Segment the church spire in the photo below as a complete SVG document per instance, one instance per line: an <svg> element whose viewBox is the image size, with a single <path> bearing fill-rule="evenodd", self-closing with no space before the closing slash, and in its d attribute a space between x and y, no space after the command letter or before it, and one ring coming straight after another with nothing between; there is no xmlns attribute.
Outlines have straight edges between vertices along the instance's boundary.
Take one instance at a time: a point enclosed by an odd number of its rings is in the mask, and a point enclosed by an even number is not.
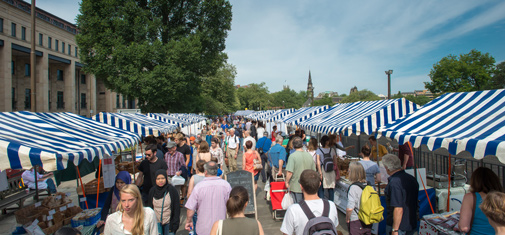
<svg viewBox="0 0 505 235"><path fill-rule="evenodd" d="M311 75L311 71L309 70L308 84L307 87L307 99L310 99L310 106L312 106L312 103L314 99L314 93L313 89L314 89L312 82Z"/></svg>

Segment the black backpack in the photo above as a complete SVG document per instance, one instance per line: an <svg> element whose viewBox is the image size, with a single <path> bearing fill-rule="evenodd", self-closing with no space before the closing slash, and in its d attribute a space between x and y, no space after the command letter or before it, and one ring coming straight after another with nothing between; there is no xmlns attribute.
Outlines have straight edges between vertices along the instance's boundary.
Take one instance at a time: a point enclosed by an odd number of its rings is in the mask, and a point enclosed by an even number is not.
<svg viewBox="0 0 505 235"><path fill-rule="evenodd" d="M305 226L304 230L303 235L337 235L336 227L329 217L329 213L330 207L328 200L323 199L324 208L321 216L316 218L308 206L305 201L301 201L299 204L301 208L309 220Z"/></svg>
<svg viewBox="0 0 505 235"><path fill-rule="evenodd" d="M331 156L331 147L328 153L324 153L322 149L320 147L319 149L323 154L323 159L321 159L324 171L329 172L333 171L334 169L334 165L333 158Z"/></svg>

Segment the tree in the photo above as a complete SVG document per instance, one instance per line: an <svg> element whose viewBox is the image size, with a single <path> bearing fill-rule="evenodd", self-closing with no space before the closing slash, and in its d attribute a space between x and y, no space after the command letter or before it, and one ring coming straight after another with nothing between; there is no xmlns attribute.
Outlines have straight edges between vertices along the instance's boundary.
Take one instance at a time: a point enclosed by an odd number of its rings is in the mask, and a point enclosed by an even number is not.
<svg viewBox="0 0 505 235"><path fill-rule="evenodd" d="M335 104L332 99L333 98L328 95L329 94L325 94L321 99L315 99L312 104L312 106L321 106L326 105L333 106Z"/></svg>
<svg viewBox="0 0 505 235"><path fill-rule="evenodd" d="M282 90L277 92L271 93L271 104L273 107L294 108L299 108L302 106L306 99L306 93L303 94L303 96L291 89L284 89Z"/></svg>
<svg viewBox="0 0 505 235"><path fill-rule="evenodd" d="M369 101L380 100L380 97L379 97L374 93L373 92L366 89L360 91L354 92L343 98L340 103L349 103L361 101Z"/></svg>
<svg viewBox="0 0 505 235"><path fill-rule="evenodd" d="M236 73L236 67L230 64L226 63L217 71L216 75L205 77L203 78L202 89L202 96L204 104L203 110L206 114L217 115L228 113L236 111L238 107L236 103L236 90L234 86Z"/></svg>
<svg viewBox="0 0 505 235"><path fill-rule="evenodd" d="M491 75L493 74L495 67L494 65L495 59L487 53L483 54L479 51L473 49L467 54L462 54L458 57L454 55L450 55L443 58L432 67L429 76L433 82L425 82L425 87L435 94L437 93L454 92L464 92L482 90L488 89L492 87L491 80Z"/></svg>
<svg viewBox="0 0 505 235"><path fill-rule="evenodd" d="M491 85L490 89L501 89L505 88L505 61L503 61L496 66L496 68L495 72L491 81Z"/></svg>
<svg viewBox="0 0 505 235"><path fill-rule="evenodd" d="M146 112L196 112L202 110L201 85L203 77L212 76L227 58L224 52L227 33L231 27L232 12L230 3L225 0L206 1L186 0L111 0L107 1L95 0L83 0L77 18L77 25L80 31L76 38L79 48L81 61L85 64L84 71L93 74L104 82L106 87L129 97L138 98L140 107Z"/></svg>
<svg viewBox="0 0 505 235"><path fill-rule="evenodd" d="M270 101L270 95L267 87L266 87L264 82L259 84L253 83L250 84L246 87L240 87L237 91L237 95L239 98L241 106L240 108L243 109L247 108L250 110L262 110L269 106L271 106Z"/></svg>

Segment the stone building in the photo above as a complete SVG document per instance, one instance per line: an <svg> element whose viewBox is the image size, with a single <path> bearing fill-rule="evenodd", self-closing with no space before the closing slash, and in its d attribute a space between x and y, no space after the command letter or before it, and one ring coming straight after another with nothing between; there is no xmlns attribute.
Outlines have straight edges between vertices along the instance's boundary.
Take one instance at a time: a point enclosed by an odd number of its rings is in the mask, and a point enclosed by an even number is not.
<svg viewBox="0 0 505 235"><path fill-rule="evenodd" d="M0 111L5 112L27 110L31 109L31 95L30 76L32 72L36 72L36 112L71 112L88 117L99 112L113 112L121 108L135 108L135 100L129 99L107 89L101 81L91 74L85 74L81 69L85 66L79 62L79 53L75 37L78 32L77 26L41 9L36 8L36 35L31 35L31 5L21 0L2 0L0 6ZM31 40L36 40L36 71L30 71Z"/></svg>

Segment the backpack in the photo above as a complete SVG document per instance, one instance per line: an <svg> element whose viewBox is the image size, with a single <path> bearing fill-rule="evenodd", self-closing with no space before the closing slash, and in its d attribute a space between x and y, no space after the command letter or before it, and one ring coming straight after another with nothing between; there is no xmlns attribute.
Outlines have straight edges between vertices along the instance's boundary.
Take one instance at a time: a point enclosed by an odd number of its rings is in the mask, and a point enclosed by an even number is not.
<svg viewBox="0 0 505 235"><path fill-rule="evenodd" d="M304 230L303 235L337 235L336 227L329 217L329 213L330 207L328 200L323 199L324 208L321 216L316 218L308 206L305 201L301 201L299 204L301 208L309 220L305 226Z"/></svg>
<svg viewBox="0 0 505 235"><path fill-rule="evenodd" d="M329 172L333 171L334 169L334 165L333 158L331 156L331 148L328 153L324 153L322 149L320 147L319 149L323 154L323 159L321 159L324 171Z"/></svg>
<svg viewBox="0 0 505 235"><path fill-rule="evenodd" d="M379 194L375 191L373 187L369 185L364 185L355 181L349 188L355 185L359 186L362 190L360 201L360 206L357 212L359 220L368 225L381 222L384 218L383 217L384 208L381 204Z"/></svg>

